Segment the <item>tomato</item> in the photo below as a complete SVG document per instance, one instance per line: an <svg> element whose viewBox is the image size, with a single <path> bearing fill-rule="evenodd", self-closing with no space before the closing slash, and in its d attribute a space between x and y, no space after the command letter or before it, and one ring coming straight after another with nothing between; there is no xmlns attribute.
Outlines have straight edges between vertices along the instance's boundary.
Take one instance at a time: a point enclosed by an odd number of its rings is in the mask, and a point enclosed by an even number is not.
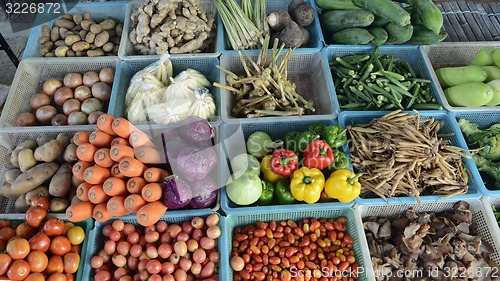
<svg viewBox="0 0 500 281"><path fill-rule="evenodd" d="M7 271L9 267L12 260L10 256L8 254L2 253L4 254L0 254L0 275L4 275Z"/></svg>
<svg viewBox="0 0 500 281"><path fill-rule="evenodd" d="M51 253L62 256L68 253L71 249L71 244L67 237L61 236L57 236L52 240L49 250L50 248Z"/></svg>
<svg viewBox="0 0 500 281"><path fill-rule="evenodd" d="M103 258L99 256L94 256L91 260L91 267L95 269L100 268L103 264Z"/></svg>
<svg viewBox="0 0 500 281"><path fill-rule="evenodd" d="M28 255L27 260L30 266L31 270L31 272L39 273L44 271L47 267L49 261L47 256L43 252L39 251L33 251Z"/></svg>
<svg viewBox="0 0 500 281"><path fill-rule="evenodd" d="M6 242L15 236L15 230L11 227L3 227L5 228L0 229L0 240Z"/></svg>
<svg viewBox="0 0 500 281"><path fill-rule="evenodd" d="M27 224L33 227L37 228L40 226L46 215L46 210L45 210L41 207L35 207L31 206L28 210L25 215L25 220Z"/></svg>
<svg viewBox="0 0 500 281"><path fill-rule="evenodd" d="M38 231L39 230L31 226L26 223L22 223L17 227L15 231L17 237L18 236L27 239L29 239L35 235Z"/></svg>
<svg viewBox="0 0 500 281"><path fill-rule="evenodd" d="M7 227L11 227L12 229L13 224L12 226L12 221L8 220L0 220L0 229L3 228Z"/></svg>
<svg viewBox="0 0 500 281"><path fill-rule="evenodd" d="M119 220L114 220L112 223L112 227L114 230L121 231L124 229L124 223L123 221L118 219Z"/></svg>
<svg viewBox="0 0 500 281"><path fill-rule="evenodd" d="M55 218L51 218L47 220L43 226L43 232L48 236L50 237L62 235L64 231L64 222L60 219Z"/></svg>
<svg viewBox="0 0 500 281"><path fill-rule="evenodd" d="M68 232L71 228L75 226L72 222L64 222L64 230L62 235L66 236Z"/></svg>
<svg viewBox="0 0 500 281"><path fill-rule="evenodd" d="M25 281L45 281L45 279L42 273L36 273L32 272L33 273L30 273L26 279L23 280Z"/></svg>
<svg viewBox="0 0 500 281"><path fill-rule="evenodd" d="M70 274L75 273L78 269L80 261L80 257L79 254L70 252L70 253L65 254L63 259L64 263L64 270L65 272Z"/></svg>
<svg viewBox="0 0 500 281"><path fill-rule="evenodd" d="M42 232L39 232L33 236L29 241L29 243L31 250L37 250L42 252L46 252L49 248L51 243L50 239L46 234Z"/></svg>
<svg viewBox="0 0 500 281"><path fill-rule="evenodd" d="M72 245L70 252L79 253L81 253L82 247L81 243L80 245Z"/></svg>
<svg viewBox="0 0 500 281"><path fill-rule="evenodd" d="M30 267L29 263L23 260L15 260L11 265L8 271L7 272L7 276L12 280L24 280L30 273Z"/></svg>
<svg viewBox="0 0 500 281"><path fill-rule="evenodd" d="M110 272L108 271L100 271L95 274L94 279L96 281L110 281L112 278L112 276Z"/></svg>
<svg viewBox="0 0 500 281"><path fill-rule="evenodd" d="M63 273L57 272L53 273L47 280L48 281L67 281L67 278L66 277Z"/></svg>
<svg viewBox="0 0 500 281"><path fill-rule="evenodd" d="M5 242L2 240L0 240L0 252L4 252L5 250L5 246L6 248Z"/></svg>
<svg viewBox="0 0 500 281"><path fill-rule="evenodd" d="M48 265L46 270L47 274L51 274L55 272L60 272L62 273L64 269L64 265L62 257L57 255L53 255L55 256L50 257Z"/></svg>
<svg viewBox="0 0 500 281"><path fill-rule="evenodd" d="M75 227L70 228L68 232L67 233L67 237L72 245L78 245L82 243L85 237L85 232L82 227L78 226L73 226Z"/></svg>
<svg viewBox="0 0 500 281"><path fill-rule="evenodd" d="M31 206L38 207L40 207L47 211L49 210L50 203L49 198L42 195L40 195L35 197L34 197L31 202Z"/></svg>
<svg viewBox="0 0 500 281"><path fill-rule="evenodd" d="M28 255L30 251L30 247L29 243L26 239L22 238L18 238L16 237L11 240L7 245L6 249L7 253L12 259L16 260L23 259Z"/></svg>
<svg viewBox="0 0 500 281"><path fill-rule="evenodd" d="M75 277L76 278L73 274L66 273L68 274L65 274L67 281L75 281Z"/></svg>

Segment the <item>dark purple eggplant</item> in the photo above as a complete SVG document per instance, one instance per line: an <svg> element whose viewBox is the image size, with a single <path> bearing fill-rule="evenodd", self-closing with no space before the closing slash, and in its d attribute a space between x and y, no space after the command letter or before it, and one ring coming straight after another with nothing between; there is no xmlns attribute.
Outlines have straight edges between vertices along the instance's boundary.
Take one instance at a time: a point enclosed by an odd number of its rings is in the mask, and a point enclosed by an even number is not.
<svg viewBox="0 0 500 281"><path fill-rule="evenodd" d="M201 180L209 175L209 174L218 163L217 155L215 149L212 147L201 149L193 147L186 147L180 151L176 161L177 165L176 170L172 170L173 174L180 174L190 181L194 182L195 181Z"/></svg>
<svg viewBox="0 0 500 281"><path fill-rule="evenodd" d="M163 201L166 206L170 209L179 209L189 204L193 196L192 195L191 189L187 183L175 175L171 175L166 177L164 181L166 187L163 194Z"/></svg>

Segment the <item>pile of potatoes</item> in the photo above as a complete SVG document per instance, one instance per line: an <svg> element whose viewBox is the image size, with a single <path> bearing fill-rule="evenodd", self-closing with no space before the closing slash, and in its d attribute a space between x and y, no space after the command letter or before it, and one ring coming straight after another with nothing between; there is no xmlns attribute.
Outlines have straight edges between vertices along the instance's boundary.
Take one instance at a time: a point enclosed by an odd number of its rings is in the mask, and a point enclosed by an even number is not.
<svg viewBox="0 0 500 281"><path fill-rule="evenodd" d="M77 73L70 73L66 75L62 81L53 78L45 81L43 85L43 90L32 96L29 101L32 111L23 113L18 116L16 120L16 126L21 127L26 126L49 125L55 126L96 124L98 117L104 113L104 103L109 101L115 73L115 69L111 68L104 68L99 73L92 71L87 72L83 74Z"/></svg>
<svg viewBox="0 0 500 281"><path fill-rule="evenodd" d="M114 19L109 18L101 21L91 19L90 13L84 13L83 15L79 14L72 15L68 14L64 14L61 18L57 19L53 25L52 29L46 25L42 26L43 37L39 39L38 43L42 46L40 50L40 55L44 57L82 57L86 56L91 57L108 55L113 56L117 55L123 29L123 25Z"/></svg>
<svg viewBox="0 0 500 281"><path fill-rule="evenodd" d="M40 137L35 140L28 140L18 144L12 152L6 156L4 167L8 170L4 173L5 179L3 184L0 188L0 195L12 199L16 199L15 204L16 211L21 212L25 212L29 207L33 198L41 194L50 198L50 212L59 213L63 213L69 205L76 193L76 187L82 182L73 177L72 170L73 163L77 162L76 151L77 147L68 135L61 133L56 138L44 136Z"/></svg>

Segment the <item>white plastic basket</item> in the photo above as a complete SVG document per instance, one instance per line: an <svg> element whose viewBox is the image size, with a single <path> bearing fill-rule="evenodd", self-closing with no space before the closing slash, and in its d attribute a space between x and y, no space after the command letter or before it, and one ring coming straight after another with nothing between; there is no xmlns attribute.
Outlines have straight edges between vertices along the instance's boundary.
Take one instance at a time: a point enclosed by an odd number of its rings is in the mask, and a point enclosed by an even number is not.
<svg viewBox="0 0 500 281"><path fill-rule="evenodd" d="M416 204L382 205L374 205L370 206L362 205L355 205L354 210L356 214L356 224L363 250L363 259L365 263L368 280L375 281L375 277L373 267L363 224L363 219L370 216L378 216L390 218L400 214L404 214L409 207L413 207L416 212L441 212L451 210L456 202L439 202L435 203L425 203L421 206ZM498 264L500 264L500 237L495 228L497 228L488 217L486 210L480 200L467 200L470 206L470 210L472 213L472 220L477 226L477 232L481 237L481 241L489 243L495 251L489 256ZM497 275L493 280L496 281L500 280ZM492 274L496 273L493 270Z"/></svg>
<svg viewBox="0 0 500 281"><path fill-rule="evenodd" d="M486 213L487 218L490 220L492 225L493 225L492 230L492 234L494 237L498 237L500 241L500 227L491 207L492 206L493 206L498 210L500 210L500 197L494 197L486 195L482 197L482 202L484 206Z"/></svg>

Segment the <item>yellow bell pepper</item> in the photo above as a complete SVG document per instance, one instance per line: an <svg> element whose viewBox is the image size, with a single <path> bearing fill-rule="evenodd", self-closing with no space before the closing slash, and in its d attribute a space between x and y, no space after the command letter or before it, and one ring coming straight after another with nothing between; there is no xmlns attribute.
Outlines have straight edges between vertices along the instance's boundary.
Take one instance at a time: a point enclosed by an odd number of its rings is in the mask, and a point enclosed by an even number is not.
<svg viewBox="0 0 500 281"><path fill-rule="evenodd" d="M272 155L267 155L262 159L261 164L261 171L263 174L265 180L274 184L283 179L285 179L286 178L274 172L271 168L271 163Z"/></svg>
<svg viewBox="0 0 500 281"><path fill-rule="evenodd" d="M302 167L294 172L291 180L290 189L292 194L296 200L300 201L304 201L309 204L315 203L320 199L321 193L324 188L325 183L325 179L323 173L319 169L315 168Z"/></svg>
<svg viewBox="0 0 500 281"><path fill-rule="evenodd" d="M357 181L361 174L356 174L346 169L341 169L332 173L326 182L325 187L325 193L332 198L339 200L341 202L346 203L350 202L360 195L361 188L361 184Z"/></svg>

